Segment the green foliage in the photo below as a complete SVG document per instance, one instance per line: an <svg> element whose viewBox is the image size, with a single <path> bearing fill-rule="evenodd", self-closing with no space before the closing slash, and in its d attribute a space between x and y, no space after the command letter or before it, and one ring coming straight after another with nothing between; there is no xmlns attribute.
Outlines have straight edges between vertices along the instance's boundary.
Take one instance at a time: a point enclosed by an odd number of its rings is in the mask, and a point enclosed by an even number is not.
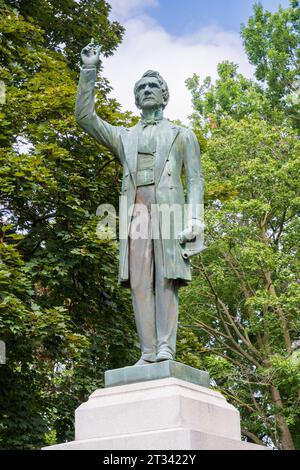
<svg viewBox="0 0 300 470"><path fill-rule="evenodd" d="M6 103L0 106L0 206L1 218L0 241L0 339L6 341L7 363L0 366L0 447L4 449L31 449L73 439L74 409L102 384L104 370L134 363L138 352L128 293L117 286L117 243L98 239L96 209L101 202L119 205L116 189L120 182L120 167L114 156L79 129L73 117L80 50L93 36L106 56L112 54L122 38L123 27L108 20L109 6L104 0L28 1L0 0L0 79L6 84ZM181 312L178 336L178 360L196 367L209 370L215 387L240 410L244 437L285 449L300 448L299 435L299 350L292 346L299 337L299 228L299 141L296 134L298 105L296 93L299 1L291 0L290 8L271 14L258 5L242 33L249 59L255 65L257 82L242 77L235 64L225 62L219 65L216 84L208 76L202 84L196 75L187 81L195 105L192 123L201 146L206 180L206 236L208 249L194 261L193 283L181 292ZM100 78L96 87L98 113L113 124L131 125L135 119L129 114L120 113L117 102L107 97L111 89L106 79Z"/></svg>
<svg viewBox="0 0 300 470"><path fill-rule="evenodd" d="M197 75L187 80L187 85L192 94L194 113L191 117L193 126L206 140L202 155L206 184L206 251L194 261L194 278L192 284L181 292L183 326L193 333L193 345L197 336L200 346L192 350L192 361L201 360L201 365L209 370L217 388L240 410L244 437L254 441L285 449L299 448L299 388L299 351L293 348L299 337L299 278L300 270L299 243L300 147L297 133L299 101L290 98L297 75L296 58L299 39L299 2L291 1L290 8L272 14L263 10L261 5L255 5L254 15L242 32L248 57L256 67L256 77L261 83L250 80L239 74L236 64L224 62L218 66L218 78L214 84L208 76L202 83Z"/></svg>
<svg viewBox="0 0 300 470"><path fill-rule="evenodd" d="M299 125L299 115L297 118L297 111L299 111L299 29L300 9L299 0L290 0L290 7L286 9L279 8L278 12L272 13L265 11L260 3L254 5L254 15L248 20L248 25L242 27L242 35L247 53L250 61L256 68L256 78L267 86L266 93L272 104L278 106L287 110L289 115L295 118L295 125ZM290 96L295 92L298 98L294 101Z"/></svg>
<svg viewBox="0 0 300 470"><path fill-rule="evenodd" d="M117 244L97 238L97 206L103 202L118 206L118 195L115 189L120 183L120 168L113 155L97 144L79 129L75 122L74 113L80 47L94 34L106 55L111 54L119 42L123 28L107 19L109 8L105 1L29 2L5 2L0 0L1 41L0 46L0 79L6 84L6 103L0 107L0 179L1 220L0 239L0 339L6 342L7 364L0 366L0 448L35 448L73 438L74 409L96 388L103 385L103 374L106 369L126 365L136 360L135 335L128 294L117 286ZM113 124L130 124L133 117L119 112L117 103L107 97L110 88L106 80L101 78L97 84L97 104L99 113Z"/></svg>
<svg viewBox="0 0 300 470"><path fill-rule="evenodd" d="M299 106L300 102L299 89L300 80L299 71L299 27L300 9L298 0L291 0L290 9L281 9L273 14L263 9L262 5L258 3L254 7L254 14L249 20L248 25L242 27L242 34L247 54L250 61L255 67L255 75L259 83L249 79L238 73L238 68L236 64L225 61L218 65L218 78L214 85L210 77L206 77L201 84L199 76L195 74L185 82L192 95L193 106L196 112L191 116L195 128L203 127L205 123L210 128L215 128L224 117L229 116L238 120L247 117L266 119L278 124L283 122L299 129Z"/></svg>
<svg viewBox="0 0 300 470"><path fill-rule="evenodd" d="M196 125L198 120L200 124L208 121L213 129L221 119L228 115L238 119L251 115L258 118L271 114L270 104L265 95L262 88L258 84L238 73L238 67L234 64L226 61L218 65L218 78L213 85L211 78L207 77L201 85L200 78L195 73L192 78L186 81L188 89L192 92L194 110L198 111L192 117L195 121Z"/></svg>
<svg viewBox="0 0 300 470"><path fill-rule="evenodd" d="M73 68L79 65L79 52L90 40L92 36L97 44L101 44L101 52L106 56L110 56L117 47L123 35L124 29L119 23L109 21L108 16L111 9L110 5L106 1L100 0L66 0L59 2L55 0L36 0L33 2L29 0L7 0L6 3L21 13L27 24L33 23L43 31L43 36L48 50L56 51L62 54L67 60L68 65Z"/></svg>
<svg viewBox="0 0 300 470"><path fill-rule="evenodd" d="M236 193L225 199L208 198L206 210L206 242L209 247L194 263L194 279L192 284L181 292L182 316L187 324L198 337L201 345L201 351L193 348L193 361L201 357L202 366L208 369L219 390L239 407L243 418L243 429L255 434L258 440L271 440L280 447L280 434L278 435L274 413L283 413L291 431L297 437L299 402L298 392L300 384L297 369L300 365L291 363L291 343L298 338L300 326L299 319L299 248L298 243L291 244L299 232L299 214L298 197L300 189L298 175L300 170L299 153L299 143L294 131L252 119L238 121L228 118L212 133L203 161L208 189L230 182ZM279 389L284 408L280 410L273 404L272 393L273 388Z"/></svg>

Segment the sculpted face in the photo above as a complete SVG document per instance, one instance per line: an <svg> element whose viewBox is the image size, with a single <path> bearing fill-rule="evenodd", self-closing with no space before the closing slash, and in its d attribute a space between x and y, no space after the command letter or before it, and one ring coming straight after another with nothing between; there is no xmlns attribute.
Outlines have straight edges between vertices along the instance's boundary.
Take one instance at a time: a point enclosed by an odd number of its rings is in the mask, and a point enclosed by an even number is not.
<svg viewBox="0 0 300 470"><path fill-rule="evenodd" d="M164 100L162 88L158 80L154 77L144 77L139 83L136 90L137 98L141 109L154 108L160 107L164 105Z"/></svg>

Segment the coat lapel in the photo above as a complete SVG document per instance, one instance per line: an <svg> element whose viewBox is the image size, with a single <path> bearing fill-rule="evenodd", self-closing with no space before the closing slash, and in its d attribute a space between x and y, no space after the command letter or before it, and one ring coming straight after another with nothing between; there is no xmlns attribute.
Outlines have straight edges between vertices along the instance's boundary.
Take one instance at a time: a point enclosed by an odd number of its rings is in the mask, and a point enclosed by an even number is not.
<svg viewBox="0 0 300 470"><path fill-rule="evenodd" d="M169 156L170 151L174 141L179 131L179 128L171 123L167 119L163 119L163 120L159 126L157 137L156 165L155 168L155 183L158 184L162 174L164 167Z"/></svg>
<svg viewBox="0 0 300 470"><path fill-rule="evenodd" d="M130 173L135 186L136 186L136 172L137 164L138 142L138 135L140 127L140 123L139 123L133 127L128 129L125 135L122 136L122 140L124 149L125 159Z"/></svg>

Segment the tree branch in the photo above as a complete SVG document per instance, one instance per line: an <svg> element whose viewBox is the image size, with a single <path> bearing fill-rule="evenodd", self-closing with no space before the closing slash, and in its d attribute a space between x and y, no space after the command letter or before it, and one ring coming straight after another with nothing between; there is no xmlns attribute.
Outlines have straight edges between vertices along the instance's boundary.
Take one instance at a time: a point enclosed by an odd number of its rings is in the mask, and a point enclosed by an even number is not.
<svg viewBox="0 0 300 470"><path fill-rule="evenodd" d="M219 312L218 305L221 306L230 324L233 328L235 332L244 344L248 345L246 339L240 332L237 328L226 306L219 297L206 271L204 266L200 254L201 264L202 270L201 271L209 285L212 292L213 292L217 309ZM225 322L223 322L226 331L229 336L232 343L238 351L259 368L260 365L248 352L241 348L239 344L235 340L231 334ZM222 314L221 317L222 320Z"/></svg>
<svg viewBox="0 0 300 470"><path fill-rule="evenodd" d="M249 431L244 429L242 429L241 432L244 436L250 439L250 441L256 444L266 447L266 444L257 437L256 435Z"/></svg>

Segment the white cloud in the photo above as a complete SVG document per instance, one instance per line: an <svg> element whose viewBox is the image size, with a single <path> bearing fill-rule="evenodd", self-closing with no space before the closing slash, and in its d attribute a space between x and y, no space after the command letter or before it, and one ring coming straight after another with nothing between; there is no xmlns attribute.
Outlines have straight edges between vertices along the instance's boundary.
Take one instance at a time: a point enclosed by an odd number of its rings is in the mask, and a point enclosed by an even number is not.
<svg viewBox="0 0 300 470"><path fill-rule="evenodd" d="M158 6L158 0L108 0L108 3L112 6L111 18L117 20L121 22L129 18L133 15L137 15L143 12L144 8L148 6Z"/></svg>
<svg viewBox="0 0 300 470"><path fill-rule="evenodd" d="M130 110L135 113L139 113L134 104L133 87L135 83L147 69L158 70L167 82L170 90L170 101L165 111L166 118L179 119L187 123L187 116L192 113L191 96L185 85L185 80L196 72L202 79L208 75L216 78L217 64L225 60L229 60L239 64L241 72L248 76L252 75L252 68L247 60L239 34L222 30L216 26L208 26L189 36L173 37L150 17L143 14L143 6L156 3L156 0L111 0L110 2L114 8L113 13L117 17L116 7L124 4L128 5L120 13L128 18L122 22L126 29L124 38L116 53L112 57L103 60L104 70L104 76L108 78L113 88L113 95L122 106L124 110Z"/></svg>

